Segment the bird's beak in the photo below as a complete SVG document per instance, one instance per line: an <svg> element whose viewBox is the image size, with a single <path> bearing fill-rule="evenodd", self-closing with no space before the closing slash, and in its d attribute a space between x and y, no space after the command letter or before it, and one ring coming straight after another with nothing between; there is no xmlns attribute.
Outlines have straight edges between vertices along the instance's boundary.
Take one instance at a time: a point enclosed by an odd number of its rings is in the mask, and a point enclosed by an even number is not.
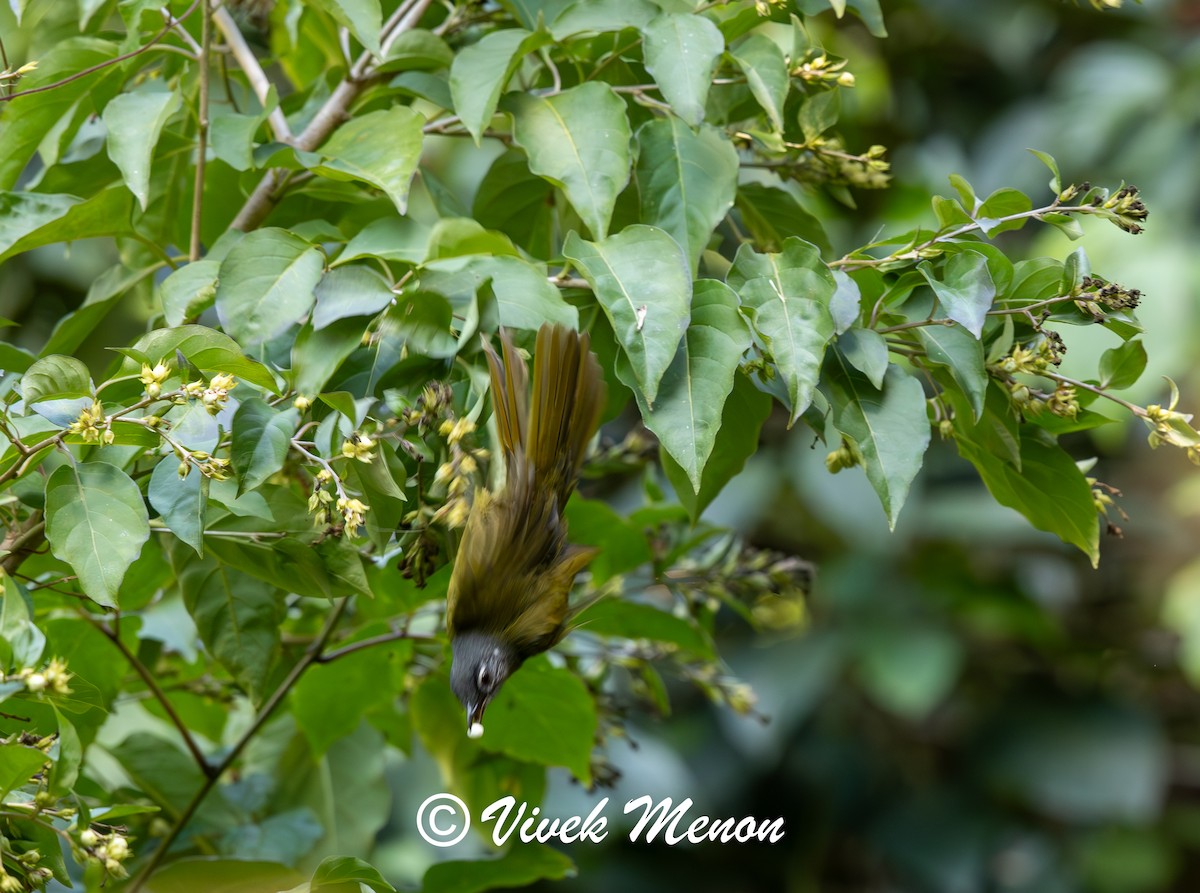
<svg viewBox="0 0 1200 893"><path fill-rule="evenodd" d="M467 704L467 725L469 730L475 723L481 723L486 705L486 701L475 704Z"/></svg>

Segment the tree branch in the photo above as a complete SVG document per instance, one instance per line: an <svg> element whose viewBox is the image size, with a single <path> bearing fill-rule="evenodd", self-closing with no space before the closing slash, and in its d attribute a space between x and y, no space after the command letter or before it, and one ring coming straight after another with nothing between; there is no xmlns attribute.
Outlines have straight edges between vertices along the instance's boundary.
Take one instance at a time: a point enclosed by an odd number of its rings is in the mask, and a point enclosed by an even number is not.
<svg viewBox="0 0 1200 893"><path fill-rule="evenodd" d="M149 50L160 41L179 23L187 19L199 5L202 0L194 0L187 10L177 19L169 19L162 29L146 44L130 52L86 68L72 75L52 83L6 95L0 95L0 103L7 102L22 97L49 91L73 82L105 68L125 61Z"/></svg>
<svg viewBox="0 0 1200 893"><path fill-rule="evenodd" d="M126 893L139 893L161 863L170 847L182 832L222 775L229 769L311 664L317 661L347 606L349 598L345 596L332 610L320 634L267 700L250 726L235 742L221 762L213 770L184 809L170 831L162 840L127 888Z"/></svg>
<svg viewBox="0 0 1200 893"><path fill-rule="evenodd" d="M189 730L162 689L149 670L128 647L111 627L93 617L86 611L81 611L81 616L114 644L145 684L150 692L163 708L172 723L183 737L184 742L200 770L207 777L213 777L215 770L203 754Z"/></svg>
<svg viewBox="0 0 1200 893"><path fill-rule="evenodd" d="M430 641L438 639L433 634L413 633L403 629L384 634L355 642L338 649L321 654L315 662L323 664L332 662L359 651L379 645L402 640Z"/></svg>
<svg viewBox="0 0 1200 893"><path fill-rule="evenodd" d="M295 147L303 151L314 151L346 120L349 107L371 82L374 75L371 54L364 52L350 69L307 126L294 140ZM264 176L230 225L233 230L250 231L260 225L283 196L278 189L282 176L279 170L271 170ZM400 34L414 28L433 0L405 0L384 26L381 43L383 55Z"/></svg>

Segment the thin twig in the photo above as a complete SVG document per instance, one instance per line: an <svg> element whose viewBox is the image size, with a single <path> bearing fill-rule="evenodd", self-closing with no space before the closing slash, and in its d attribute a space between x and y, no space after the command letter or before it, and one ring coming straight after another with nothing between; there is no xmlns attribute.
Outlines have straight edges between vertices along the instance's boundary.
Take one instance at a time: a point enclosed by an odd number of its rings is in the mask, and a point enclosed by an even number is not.
<svg viewBox="0 0 1200 893"><path fill-rule="evenodd" d="M147 51L164 38L179 23L187 19L199 5L202 0L194 0L187 10L177 19L169 20L159 32L146 44L137 49L89 67L67 77L52 83L6 95L0 97L0 103L23 97L53 90L80 79L105 68L125 61Z"/></svg>
<svg viewBox="0 0 1200 893"><path fill-rule="evenodd" d="M1124 400L1097 386L1093 385L1055 373L1043 371L1036 374L1048 379L1088 391L1120 405L1138 417L1145 418L1147 414L1144 408Z"/></svg>
<svg viewBox="0 0 1200 893"><path fill-rule="evenodd" d="M163 708L172 723L182 736L185 744L202 773L211 779L216 771L203 754L189 730L150 671L121 639L119 635L106 624L93 617L86 611L80 611L80 615L114 644Z"/></svg>
<svg viewBox="0 0 1200 893"><path fill-rule="evenodd" d="M201 47L198 56L199 91L198 108L197 157L194 185L194 197L192 213L189 258L193 262L199 260L201 249L201 228L203 216L203 194L204 190L209 121L210 54L211 46L211 15L208 5L208 0L204 0L206 6L202 12L202 28Z"/></svg>
<svg viewBox="0 0 1200 893"><path fill-rule="evenodd" d="M432 634L412 633L405 629L400 629L384 634L355 642L338 649L324 653L317 658L315 662L324 664L329 663L359 651L379 645L402 640L434 640L438 638Z"/></svg>
<svg viewBox="0 0 1200 893"><path fill-rule="evenodd" d="M220 763L213 770L184 809L168 834L164 837L128 887L126 893L138 893L161 863L170 848L215 786L218 780L233 764L247 745L260 730L310 665L317 661L347 606L349 598L340 599L332 610L319 636L292 668L284 679L267 700L250 726L236 741Z"/></svg>

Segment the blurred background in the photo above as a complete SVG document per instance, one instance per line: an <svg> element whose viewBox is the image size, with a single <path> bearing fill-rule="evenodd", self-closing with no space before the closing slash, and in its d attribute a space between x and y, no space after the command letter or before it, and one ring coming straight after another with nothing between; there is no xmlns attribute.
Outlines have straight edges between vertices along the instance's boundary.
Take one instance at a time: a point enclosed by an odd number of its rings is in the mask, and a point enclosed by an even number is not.
<svg viewBox="0 0 1200 893"><path fill-rule="evenodd" d="M731 671L755 689L760 717L740 717L713 707L687 684L672 688L673 715L666 721L635 712L628 717L629 742L614 741L609 757L622 774L615 788L589 793L553 774L543 809L549 815L585 814L604 795L612 822L626 799L644 794L696 800L692 815L784 817L787 836L778 844L632 845L618 826L603 846L571 846L580 876L552 886L564 892L689 890L695 893L1143 893L1200 890L1200 472L1177 451L1153 453L1139 425L1110 425L1070 442L1077 459L1099 458L1092 474L1121 491L1123 536L1106 538L1100 569L993 501L952 445L937 442L893 533L859 469L830 477L812 433L773 418L759 454L705 515L711 522L736 527L751 544L797 555L818 567L803 629L779 641L763 640L730 617L723 646ZM812 196L806 204L825 221L836 253L932 219L928 195L948 191L947 174L964 174L981 194L1005 185L1048 198L1046 169L1024 150L1033 146L1057 157L1066 182L1136 183L1152 213L1146 234L1133 238L1100 221L1088 226L1084 244L1096 273L1146 293L1140 309L1151 366L1129 398L1142 403L1167 402L1166 374L1180 383L1184 411L1200 408L1200 2L1151 0L1104 13L1058 0L890 0L883 4L889 39L876 41L855 19L816 18L816 33L830 50L848 58L858 81L842 118L849 149L888 145L895 178L891 190L862 194L854 211ZM0 316L22 321L15 339L36 350L112 259L104 244L39 250L6 264L0 283ZM393 756L393 811L373 860L396 881L418 882L427 864L450 855L423 845L411 830L416 806L440 784L432 760ZM138 292L97 332L95 363L103 364L101 344L124 343L155 312L148 293ZM1068 374L1089 377L1112 336L1098 327L1065 331ZM1066 255L1077 246L1056 231L1029 227L1001 236L1011 256ZM465 169L481 177L487 157Z"/></svg>

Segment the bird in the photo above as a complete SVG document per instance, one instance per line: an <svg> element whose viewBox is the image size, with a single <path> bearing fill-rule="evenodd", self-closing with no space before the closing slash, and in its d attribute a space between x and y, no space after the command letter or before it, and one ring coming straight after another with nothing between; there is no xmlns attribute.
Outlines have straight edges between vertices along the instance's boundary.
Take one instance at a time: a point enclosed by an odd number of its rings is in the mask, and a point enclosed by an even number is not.
<svg viewBox="0 0 1200 893"><path fill-rule="evenodd" d="M494 493L482 487L475 491L448 585L446 625L451 644L451 687L466 711L468 735L476 739L483 734L482 715L502 685L527 659L553 647L565 636L576 613L568 602L575 578L600 550L569 544L564 509L576 486L588 446L598 428L607 392L597 359L590 349L590 338L563 325L546 323L537 332L530 397L528 368L507 330L500 329L501 357L484 338L498 439L506 474L503 487Z"/></svg>

